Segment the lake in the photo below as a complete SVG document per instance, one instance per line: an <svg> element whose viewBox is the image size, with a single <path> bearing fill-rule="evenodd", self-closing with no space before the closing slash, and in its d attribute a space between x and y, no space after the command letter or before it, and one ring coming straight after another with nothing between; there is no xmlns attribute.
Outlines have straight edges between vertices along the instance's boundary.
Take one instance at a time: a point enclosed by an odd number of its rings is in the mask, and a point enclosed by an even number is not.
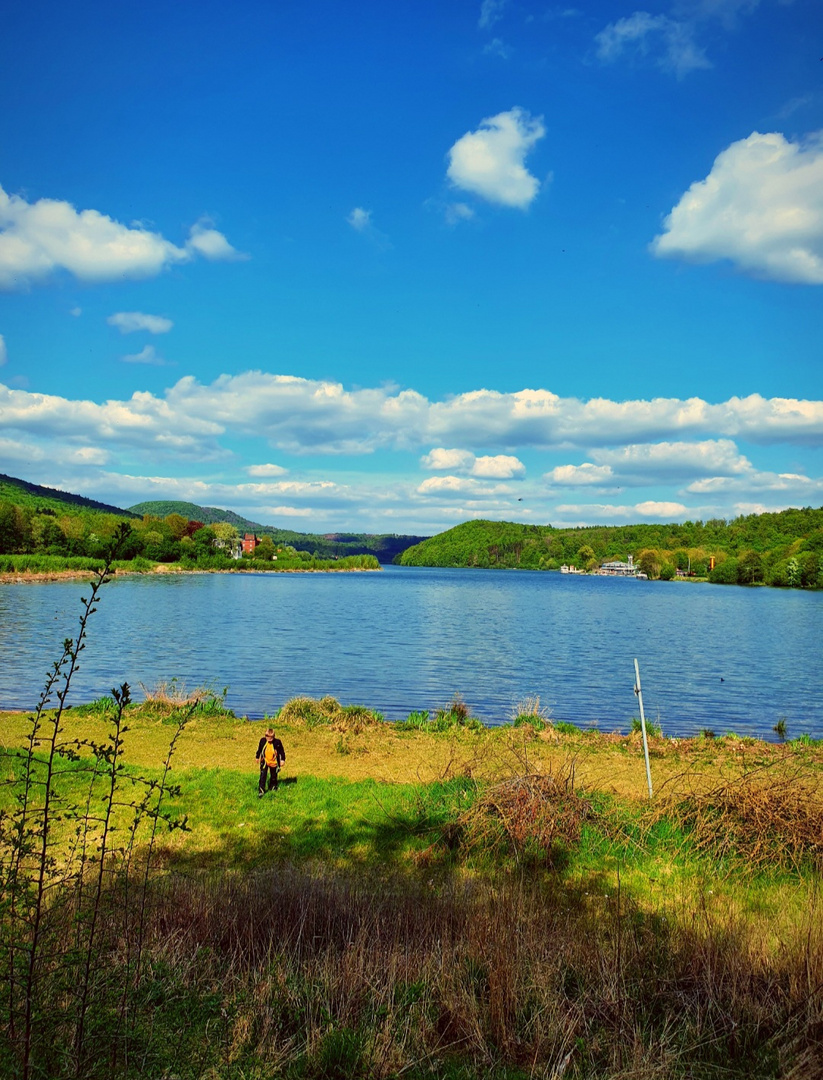
<svg viewBox="0 0 823 1080"><path fill-rule="evenodd" d="M291 697L332 695L345 704L363 704L393 719L447 704L457 692L484 723L499 724L510 718L518 702L535 695L555 719L624 732L637 711L633 660L639 660L646 715L671 735L691 735L705 728L773 738L773 724L785 716L789 736L823 734L823 592L714 586L706 584L563 575L547 572L388 567L377 573L255 574L194 574L120 578L104 586L70 701L90 701L126 680L139 699L140 690L174 678L187 687L228 688L226 705L253 719L271 713ZM32 708L65 637L75 635L85 583L78 580L28 585L0 585L0 708Z"/></svg>

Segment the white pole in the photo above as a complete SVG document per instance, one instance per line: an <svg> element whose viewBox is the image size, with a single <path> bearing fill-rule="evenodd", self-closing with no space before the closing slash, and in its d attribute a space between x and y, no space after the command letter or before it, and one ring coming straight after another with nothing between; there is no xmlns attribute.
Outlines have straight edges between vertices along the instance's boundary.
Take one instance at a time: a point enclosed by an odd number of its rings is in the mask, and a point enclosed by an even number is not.
<svg viewBox="0 0 823 1080"><path fill-rule="evenodd" d="M648 746L647 733L645 720L641 686L638 662L635 657L634 663L636 675L636 680L634 691L638 697L644 750L645 762L649 795L650 800L653 795Z"/></svg>

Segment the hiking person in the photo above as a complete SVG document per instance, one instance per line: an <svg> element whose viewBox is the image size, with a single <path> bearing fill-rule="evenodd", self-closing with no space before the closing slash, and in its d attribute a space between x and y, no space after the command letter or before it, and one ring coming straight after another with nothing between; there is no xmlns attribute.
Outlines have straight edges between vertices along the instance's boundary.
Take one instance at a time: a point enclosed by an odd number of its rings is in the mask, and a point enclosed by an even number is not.
<svg viewBox="0 0 823 1080"><path fill-rule="evenodd" d="M278 776L281 764L285 762L286 757L284 748L280 739L276 738L272 728L268 728L260 739L255 757L259 764L260 774L259 780L258 797L262 798L266 790L266 781L268 773L268 790L278 789Z"/></svg>

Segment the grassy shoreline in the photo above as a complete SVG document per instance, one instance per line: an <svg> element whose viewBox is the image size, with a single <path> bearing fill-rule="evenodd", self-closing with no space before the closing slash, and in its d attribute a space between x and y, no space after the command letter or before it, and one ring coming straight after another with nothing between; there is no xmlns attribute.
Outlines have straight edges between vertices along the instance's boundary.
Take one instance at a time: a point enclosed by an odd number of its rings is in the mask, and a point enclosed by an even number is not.
<svg viewBox="0 0 823 1080"><path fill-rule="evenodd" d="M259 566L242 566L235 569L215 568L187 568L165 564L158 564L149 569L113 569L112 576L119 577L180 574L180 575L254 573L293 573L297 574L316 573L341 573L378 572L381 567L361 567L345 566L338 568L311 568ZM25 584L76 579L86 579L93 570L87 569L68 569L56 571L24 571L0 572L0 584Z"/></svg>

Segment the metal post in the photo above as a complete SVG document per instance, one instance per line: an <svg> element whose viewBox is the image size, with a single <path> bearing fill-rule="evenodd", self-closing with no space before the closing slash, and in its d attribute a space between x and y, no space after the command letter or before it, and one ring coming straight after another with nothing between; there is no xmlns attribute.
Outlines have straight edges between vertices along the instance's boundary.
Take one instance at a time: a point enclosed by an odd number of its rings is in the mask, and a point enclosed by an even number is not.
<svg viewBox="0 0 823 1080"><path fill-rule="evenodd" d="M648 746L647 735L641 686L638 662L635 657L634 662L636 677L636 682L634 688L634 692L638 696L641 724L649 797L651 799L653 795Z"/></svg>

